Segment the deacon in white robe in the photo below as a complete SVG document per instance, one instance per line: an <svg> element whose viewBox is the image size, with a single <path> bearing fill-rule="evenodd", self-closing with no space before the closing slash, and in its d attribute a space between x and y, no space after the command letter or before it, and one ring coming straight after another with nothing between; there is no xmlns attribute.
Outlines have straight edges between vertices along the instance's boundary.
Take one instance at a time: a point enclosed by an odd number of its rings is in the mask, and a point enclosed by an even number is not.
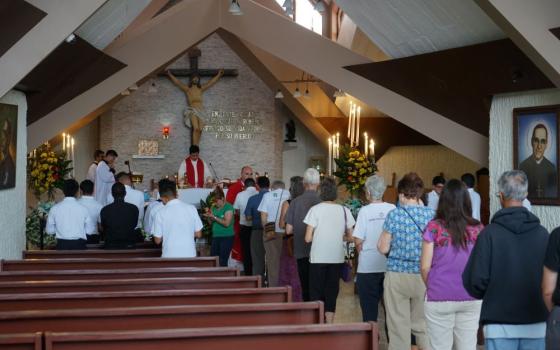
<svg viewBox="0 0 560 350"><path fill-rule="evenodd" d="M104 160L99 163L96 169L95 184L95 198L100 204L104 206L108 204L108 196L111 192L111 188L115 181L114 174L112 171L112 166L118 156L115 150L108 150L104 159Z"/></svg>
<svg viewBox="0 0 560 350"><path fill-rule="evenodd" d="M104 157L104 152L100 150L96 150L94 153L94 160L88 169L87 176L86 174L86 179L87 179L95 183L96 171L98 165L100 161L102 161Z"/></svg>

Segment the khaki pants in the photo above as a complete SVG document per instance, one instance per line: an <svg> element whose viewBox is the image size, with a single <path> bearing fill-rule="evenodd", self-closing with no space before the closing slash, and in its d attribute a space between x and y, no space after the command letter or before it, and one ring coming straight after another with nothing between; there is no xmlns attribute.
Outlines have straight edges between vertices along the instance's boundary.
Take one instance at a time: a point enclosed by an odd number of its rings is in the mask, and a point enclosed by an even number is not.
<svg viewBox="0 0 560 350"><path fill-rule="evenodd" d="M482 302L478 300L474 301L451 302L425 302L425 312L427 328L430 344L432 350L471 350L476 349L477 343L477 333Z"/></svg>
<svg viewBox="0 0 560 350"><path fill-rule="evenodd" d="M384 286L384 297L387 316L387 322L389 337L389 350L397 350L410 349L411 341L411 333L415 335L417 344L421 350L425 350L429 349L424 316L424 310L425 286L419 274L387 272L385 277Z"/></svg>
<svg viewBox="0 0 560 350"><path fill-rule="evenodd" d="M280 263L280 257L282 249L283 237L283 233L276 232L276 239L264 242L265 256L265 261L267 270L268 282L268 287L277 287L278 283Z"/></svg>

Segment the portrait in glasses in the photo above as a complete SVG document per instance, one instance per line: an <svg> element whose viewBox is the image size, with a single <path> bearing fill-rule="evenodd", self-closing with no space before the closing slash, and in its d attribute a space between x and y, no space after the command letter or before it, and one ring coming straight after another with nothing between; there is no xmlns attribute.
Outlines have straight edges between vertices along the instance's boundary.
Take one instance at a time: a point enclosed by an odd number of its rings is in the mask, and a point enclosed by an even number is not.
<svg viewBox="0 0 560 350"><path fill-rule="evenodd" d="M528 178L528 197L534 204L554 204L550 201L558 199L558 119L558 115L556 110L547 109L549 110L535 109L520 109L514 110L514 124L517 128L516 136L517 136L515 161L517 168L525 172Z"/></svg>

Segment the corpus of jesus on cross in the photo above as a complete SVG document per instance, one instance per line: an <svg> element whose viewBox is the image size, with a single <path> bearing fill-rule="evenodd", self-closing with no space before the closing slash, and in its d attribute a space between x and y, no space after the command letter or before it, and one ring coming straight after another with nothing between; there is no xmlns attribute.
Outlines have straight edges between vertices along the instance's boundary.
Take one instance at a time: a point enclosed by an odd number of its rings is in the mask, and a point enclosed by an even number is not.
<svg viewBox="0 0 560 350"><path fill-rule="evenodd" d="M186 126L191 128L192 137L191 138L191 145L199 145L200 138L204 127L204 120L207 119L207 114L204 108L202 97L204 92L213 85L223 76L238 76L238 69L198 69L198 60L201 55L201 51L196 47L188 50L188 53L190 65L190 69L171 69L159 75L167 75L175 85L179 87L185 94L188 106L184 114L184 121ZM182 83L177 77L191 77L188 84ZM207 83L203 84L200 81L201 77L207 77L209 76L213 77Z"/></svg>

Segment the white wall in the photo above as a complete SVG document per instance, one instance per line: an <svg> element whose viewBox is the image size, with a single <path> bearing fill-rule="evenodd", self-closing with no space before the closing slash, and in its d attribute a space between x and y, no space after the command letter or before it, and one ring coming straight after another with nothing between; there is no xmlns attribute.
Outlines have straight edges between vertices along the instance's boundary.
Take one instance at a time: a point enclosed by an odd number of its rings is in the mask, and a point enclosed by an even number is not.
<svg viewBox="0 0 560 350"><path fill-rule="evenodd" d="M409 172L416 172L423 179L425 188L431 188L431 182L433 177L443 172L446 179L459 178L463 174L469 172L473 174L482 167L475 162L468 159L444 146L438 145L431 145L427 146L393 146L377 161L378 171L385 179L389 185L392 178L392 174L396 172L396 183L404 175Z"/></svg>
<svg viewBox="0 0 560 350"><path fill-rule="evenodd" d="M290 178L294 176L303 176L304 171L310 167L310 161L311 157L324 157L325 165L327 160L327 150L325 145L320 143L314 135L304 126L299 122L295 116L292 116L296 126L296 143L284 143L283 154L283 168L282 172L284 181L288 188ZM285 117L283 124L284 126L290 119Z"/></svg>
<svg viewBox="0 0 560 350"><path fill-rule="evenodd" d="M80 182L86 178L87 171L93 160L93 154L99 146L99 119L96 119L78 130L73 136L76 142L74 152L75 150L75 160L74 165L75 177L78 182Z"/></svg>
<svg viewBox="0 0 560 350"><path fill-rule="evenodd" d="M27 105L25 95L17 91L10 91L0 99L0 103L18 105L17 136L16 184L15 188L0 191L0 258L5 259L21 259L21 251L25 249L25 227L26 205L26 174L27 132L26 127Z"/></svg>
<svg viewBox="0 0 560 350"><path fill-rule="evenodd" d="M493 98L490 117L490 193L498 192L496 183L500 175L504 172L513 168L513 117L512 113L514 108L560 104L560 89L551 89L538 91L498 95ZM537 215L540 219L542 223L549 231L560 225L560 212L558 206L533 206L533 213ZM491 196L490 210L492 215L501 207L498 200L495 196Z"/></svg>

